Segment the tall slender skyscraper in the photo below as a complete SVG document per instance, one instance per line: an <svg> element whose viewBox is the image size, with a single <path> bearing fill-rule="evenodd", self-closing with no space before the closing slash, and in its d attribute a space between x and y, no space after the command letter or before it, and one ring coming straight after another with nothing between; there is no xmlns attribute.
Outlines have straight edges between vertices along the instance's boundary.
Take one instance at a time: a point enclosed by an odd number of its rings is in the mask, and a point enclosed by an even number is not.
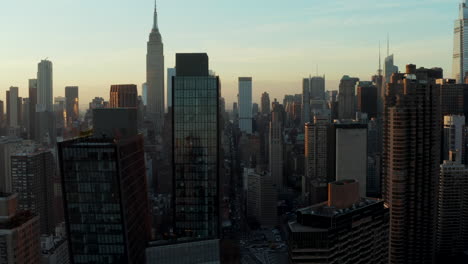
<svg viewBox="0 0 468 264"><path fill-rule="evenodd" d="M356 110L355 103L356 85L359 80L359 78L350 77L346 75L341 78L339 89L339 94L338 101L339 99L338 109L338 113L339 119L354 119Z"/></svg>
<svg viewBox="0 0 468 264"><path fill-rule="evenodd" d="M284 119L285 113L283 105L279 104L275 98L275 102L273 102L273 106L272 113L269 130L269 168L271 176L276 187L280 191L282 191L285 185L284 176L284 170L283 166L284 162L284 154L283 131Z"/></svg>
<svg viewBox="0 0 468 264"><path fill-rule="evenodd" d="M400 73L393 74L390 82L387 86L384 117L384 125L383 176L383 196L390 209L390 263L433 263L435 239L436 188L440 167L440 120L439 89L430 71L421 68L417 70L415 65L407 65L406 74Z"/></svg>
<svg viewBox="0 0 468 264"><path fill-rule="evenodd" d="M310 107L310 78L304 78L303 80L303 84L302 103L302 124L304 124L310 122L310 112L311 114Z"/></svg>
<svg viewBox="0 0 468 264"><path fill-rule="evenodd" d="M173 152L173 193L175 229L175 233L181 237L189 237L201 239L219 238L219 161L219 107L220 89L218 77L209 75L207 54L202 53L198 54L176 54L176 63L177 73L173 80Z"/></svg>
<svg viewBox="0 0 468 264"><path fill-rule="evenodd" d="M10 89L8 93L7 92L8 99L7 97L8 106L7 113L8 117L7 120L9 120L9 126L12 128L16 128L20 125L19 124L18 99L18 87L10 87Z"/></svg>
<svg viewBox="0 0 468 264"><path fill-rule="evenodd" d="M28 131L28 138L33 140L36 136L36 115L37 95L37 79L29 79L29 123L27 131Z"/></svg>
<svg viewBox="0 0 468 264"><path fill-rule="evenodd" d="M37 105L36 112L53 112L53 75L52 62L47 60L43 60L38 64L37 81L37 87L38 91Z"/></svg>
<svg viewBox="0 0 468 264"><path fill-rule="evenodd" d="M270 101L269 94L266 92L264 92L261 97L261 113L264 115L269 115L271 110L270 109Z"/></svg>
<svg viewBox="0 0 468 264"><path fill-rule="evenodd" d="M252 134L252 77L239 77L238 83L239 87L239 117L239 127L241 131L248 134Z"/></svg>
<svg viewBox="0 0 468 264"><path fill-rule="evenodd" d="M164 122L165 105L164 104L165 99L164 92L164 59L162 38L159 30L157 16L157 10L155 4L153 27L149 36L149 40L147 43L147 55L146 59L147 65L147 112L150 119L154 122L156 131L161 133Z"/></svg>
<svg viewBox="0 0 468 264"><path fill-rule="evenodd" d="M468 31L465 31L465 23L468 18L468 11L467 0L464 0L459 6L459 18L455 21L454 32L454 41L453 56L452 75L457 83L464 83L464 79L468 70L468 46L466 42L468 38Z"/></svg>

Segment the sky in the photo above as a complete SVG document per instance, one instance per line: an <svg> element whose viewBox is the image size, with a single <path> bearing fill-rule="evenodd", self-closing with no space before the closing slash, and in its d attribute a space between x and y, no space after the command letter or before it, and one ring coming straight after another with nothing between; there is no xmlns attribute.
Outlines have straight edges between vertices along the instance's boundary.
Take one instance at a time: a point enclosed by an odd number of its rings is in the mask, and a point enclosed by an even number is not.
<svg viewBox="0 0 468 264"><path fill-rule="evenodd" d="M368 81L378 68L379 41L382 48L382 62L386 52L387 33L390 37L390 53L395 53L395 63L402 69L408 63L426 67L442 67L446 77L451 77L454 20L458 17L458 0L291 0L157 0L159 27L163 38L166 67L174 67L176 52L208 52L211 68L220 76L222 87L222 96L226 98L227 108L231 108L237 94L237 77L242 76L253 76L253 100L258 103L262 92L269 91L271 100L276 97L281 102L285 94L301 93L302 78L316 74L325 75L327 80L327 90L337 89L339 81L343 75L355 76ZM146 44L152 26L154 0L0 0L0 100L4 100L6 90L11 86L18 86L22 97L27 97L28 79L36 77L38 61L47 58L53 62L54 78L54 96L64 96L64 86L76 85L80 87L80 105L86 105L96 96L103 97L108 101L110 84L136 83L141 93L141 85L146 80Z"/></svg>

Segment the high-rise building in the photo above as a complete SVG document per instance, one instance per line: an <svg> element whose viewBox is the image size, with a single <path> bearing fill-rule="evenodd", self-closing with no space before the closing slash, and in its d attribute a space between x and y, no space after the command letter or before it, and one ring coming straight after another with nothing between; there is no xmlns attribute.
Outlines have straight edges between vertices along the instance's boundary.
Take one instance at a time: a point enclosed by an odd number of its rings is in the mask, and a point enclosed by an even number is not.
<svg viewBox="0 0 468 264"><path fill-rule="evenodd" d="M440 166L441 169L438 186L437 205L436 248L436 255L439 263L463 263L460 261L456 261L468 247L468 213L468 169L465 165L461 164L461 160L462 156L456 151L451 151L449 160L445 160Z"/></svg>
<svg viewBox="0 0 468 264"><path fill-rule="evenodd" d="M147 94L148 88L147 83L143 83L142 86L142 94L141 92L142 100L145 107L147 104L147 96L148 98Z"/></svg>
<svg viewBox="0 0 468 264"><path fill-rule="evenodd" d="M239 77L238 81L239 89L238 93L239 95L239 127L241 131L248 134L252 134L252 121L253 123L252 116L252 77Z"/></svg>
<svg viewBox="0 0 468 264"><path fill-rule="evenodd" d="M70 251L71 263L145 263L145 248L150 236L150 224L147 193L145 163L143 143L143 135L136 135L137 109L121 109L94 109L94 136L78 138L59 143L59 157L61 169L65 215Z"/></svg>
<svg viewBox="0 0 468 264"><path fill-rule="evenodd" d="M296 213L297 217L295 221L289 222L287 227L288 233L288 246L290 263L363 263L373 263L388 264L389 235L389 209L385 206L383 201L370 198L359 197L359 184L352 179L329 183L329 195L328 201L300 209Z"/></svg>
<svg viewBox="0 0 468 264"><path fill-rule="evenodd" d="M387 86L384 117L383 178L383 196L391 211L390 218L391 231L390 236L390 263L432 263L434 255L435 234L436 182L439 174L440 150L440 124L439 89L432 75L424 69L416 69L416 65L406 65L406 73L393 74Z"/></svg>
<svg viewBox="0 0 468 264"><path fill-rule="evenodd" d="M303 83L302 102L302 124L304 124L310 122L310 115L311 111L310 106L310 78L303 78Z"/></svg>
<svg viewBox="0 0 468 264"><path fill-rule="evenodd" d="M21 139L14 137L0 137L0 192L9 193L13 192L12 186L11 175L11 157L16 151L17 145L21 144Z"/></svg>
<svg viewBox="0 0 468 264"><path fill-rule="evenodd" d="M79 115L79 87L77 86L68 86L66 87L65 87L66 109L66 119L67 127L70 127L74 122L78 121Z"/></svg>
<svg viewBox="0 0 468 264"><path fill-rule="evenodd" d="M284 173L284 152L283 132L284 116L284 107L275 100L273 103L273 108L271 114L271 120L269 126L269 169L273 182L278 190L281 191L285 188Z"/></svg>
<svg viewBox="0 0 468 264"><path fill-rule="evenodd" d="M137 99L138 97L137 86L133 84L124 84L120 85L111 85L110 94L110 99L109 103L111 108L136 108L137 106Z"/></svg>
<svg viewBox="0 0 468 264"><path fill-rule="evenodd" d="M209 75L208 66L208 55L204 53L193 53L191 54L176 54L176 63L177 73L173 80L173 144L174 148L173 161L173 184L175 232L178 236L206 239L219 237L219 174L219 107L220 89L218 77Z"/></svg>
<svg viewBox="0 0 468 264"><path fill-rule="evenodd" d="M39 217L35 214L28 211L17 211L17 194L0 193L0 263L10 264L21 263L41 263L40 246Z"/></svg>
<svg viewBox="0 0 468 264"><path fill-rule="evenodd" d="M380 118L376 119L370 119L368 123L367 136L367 172L366 191L368 197L381 197L381 145L382 131L381 133L382 122Z"/></svg>
<svg viewBox="0 0 468 264"><path fill-rule="evenodd" d="M28 130L28 139L32 139L36 138L36 115L37 95L37 79L29 79L29 85L28 89L29 95L29 122L27 132Z"/></svg>
<svg viewBox="0 0 468 264"><path fill-rule="evenodd" d="M377 105L378 107L378 91L376 86L371 82L367 82L359 81L357 88L357 111L363 113L367 113L369 119L376 118L378 110Z"/></svg>
<svg viewBox="0 0 468 264"><path fill-rule="evenodd" d="M468 84L457 84L454 79L437 79L436 82L440 87L440 98L441 112L441 116L450 115L468 115L468 103L464 103L468 101Z"/></svg>
<svg viewBox="0 0 468 264"><path fill-rule="evenodd" d="M390 55L388 51L387 52L387 56L384 61L384 76L383 85L386 86L389 82L390 84L392 74L394 73L398 73L398 68L395 64L394 66L394 54ZM381 95L385 96L385 90L384 93Z"/></svg>
<svg viewBox="0 0 468 264"><path fill-rule="evenodd" d="M253 103L252 106L252 115L255 116L259 113L259 105L257 103Z"/></svg>
<svg viewBox="0 0 468 264"><path fill-rule="evenodd" d="M269 115L271 111L270 105L270 101L269 94L266 92L264 92L261 97L261 113L264 115Z"/></svg>
<svg viewBox="0 0 468 264"><path fill-rule="evenodd" d="M468 10L467 1L465 0L459 5L459 16L457 20L455 20L454 33L453 63L452 68L452 75L457 83L464 83L464 80L468 71L468 47L466 44L467 36L465 28L465 22L468 17Z"/></svg>
<svg viewBox="0 0 468 264"><path fill-rule="evenodd" d="M450 115L448 116L444 116L443 140L442 149L443 160L449 160L449 155L450 151L458 151L458 155L461 157L461 161L464 165L465 159L466 145L465 140L466 136L465 127L465 116L461 115Z"/></svg>
<svg viewBox="0 0 468 264"><path fill-rule="evenodd" d="M18 101L18 87L10 87L9 91L7 91L7 107L8 107L7 112L8 118L6 119L10 122L8 124L10 128L15 128L19 126L19 122Z"/></svg>
<svg viewBox="0 0 468 264"><path fill-rule="evenodd" d="M309 85L310 83L310 99L313 100L324 100L325 98L325 76L314 76L316 77L311 77L310 80Z"/></svg>
<svg viewBox="0 0 468 264"><path fill-rule="evenodd" d="M37 105L36 112L53 112L53 75L52 62L47 60L43 60L38 64L37 81Z"/></svg>
<svg viewBox="0 0 468 264"><path fill-rule="evenodd" d="M160 133L164 124L164 118L165 108L164 103L165 99L164 92L164 50L161 35L159 31L156 6L155 5L154 14L154 18L152 30L149 36L149 40L147 44L146 71L147 69L146 79L147 89L147 112L150 119L154 122L157 133Z"/></svg>
<svg viewBox="0 0 468 264"><path fill-rule="evenodd" d="M329 178L328 171L328 157L329 153L328 149L330 144L329 139L329 134L331 130L331 124L329 119L327 118L314 117L314 123L305 123L305 175L302 187L303 197L308 204L316 204L327 200L327 189L328 183L335 180Z"/></svg>
<svg viewBox="0 0 468 264"><path fill-rule="evenodd" d="M55 159L51 151L37 151L21 150L11 156L11 174L13 191L18 194L18 206L20 210L30 211L40 216L40 226L41 234L53 234L56 223L54 217L54 193L55 163Z"/></svg>
<svg viewBox="0 0 468 264"><path fill-rule="evenodd" d="M167 68L167 86L166 84L167 90L167 106L169 110L169 107L172 107L172 79L175 75L176 77L176 68Z"/></svg>
<svg viewBox="0 0 468 264"><path fill-rule="evenodd" d="M257 220L260 226L267 228L275 227L278 223L277 206L277 201L278 195L276 187L274 184L270 175L266 173L257 173L253 172L253 173L248 174L247 185L247 215Z"/></svg>
<svg viewBox="0 0 468 264"><path fill-rule="evenodd" d="M354 119L356 110L355 103L355 95L356 85L359 80L358 78L350 77L346 75L341 78L339 87L338 106L338 113L339 119Z"/></svg>

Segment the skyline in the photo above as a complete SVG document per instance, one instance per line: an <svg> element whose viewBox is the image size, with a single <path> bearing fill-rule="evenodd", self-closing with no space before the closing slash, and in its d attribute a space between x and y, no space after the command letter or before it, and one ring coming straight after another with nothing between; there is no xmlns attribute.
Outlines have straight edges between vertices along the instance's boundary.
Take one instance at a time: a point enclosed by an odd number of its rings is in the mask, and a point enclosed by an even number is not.
<svg viewBox="0 0 468 264"><path fill-rule="evenodd" d="M300 0L292 6L283 1L261 1L253 3L243 0L232 3L222 3L212 0L197 2L159 0L158 5L158 19L165 49L165 68L175 66L175 53L186 52L208 52L213 71L221 77L222 97L226 97L226 109L231 109L237 94L237 77L242 76L253 76L253 102L259 103L262 92L269 91L271 102L276 98L281 102L285 93L292 94L302 92L302 78L316 74L316 65L319 65L319 75L325 75L327 80L326 90L337 90L339 79L344 75L355 76L367 81L378 69L378 46L381 41L382 61L386 54L386 36L390 34L390 54L395 53L395 62L400 68L408 63L429 67L443 67L445 77L451 77L451 65L453 46L453 25L458 13L458 0L395 1L391 3L375 3L370 0L353 1L341 0L323 2ZM154 4L152 0L137 3L127 0L94 2L89 0L79 2L51 0L46 7L34 1L26 1L4 4L0 14L0 23L8 26L0 37L4 49L0 49L0 56L3 62L0 69L4 77L0 79L0 100L5 100L5 92L11 86L18 86L20 97L27 97L28 79L36 77L38 61L47 57L54 63L54 97L64 95L65 86L75 85L80 87L80 105L87 105L95 95L109 100L110 84L135 83L141 95L141 85L145 80L146 41L151 30ZM176 9L183 4L185 9ZM216 41L207 41L215 36Z"/></svg>

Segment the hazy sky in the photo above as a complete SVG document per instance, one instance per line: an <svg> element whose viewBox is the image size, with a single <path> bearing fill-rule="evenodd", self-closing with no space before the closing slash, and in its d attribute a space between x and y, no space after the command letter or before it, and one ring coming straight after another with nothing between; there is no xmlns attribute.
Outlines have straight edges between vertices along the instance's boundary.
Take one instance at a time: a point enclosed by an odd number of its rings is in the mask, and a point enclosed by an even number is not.
<svg viewBox="0 0 468 264"><path fill-rule="evenodd" d="M237 76L253 76L253 100L258 103L262 92L268 91L272 99L276 97L281 101L285 93L301 93L301 78L315 73L317 63L321 74L326 74L328 90L336 89L338 81L345 73L368 81L378 68L378 43L382 41L382 54L386 55L386 37L388 31L391 43L390 52L395 54L396 64L401 67L408 63L429 67L439 66L444 68L447 78L451 73L451 55L453 47L453 25L458 13L458 0L254 0L158 0L159 27L163 37L166 67L174 66L176 52L205 52L209 54L210 66L220 77L222 82L222 94L227 100L227 107L231 107L237 93ZM0 0L0 100L4 100L6 90L11 86L20 86L20 96L27 97L28 79L36 76L38 62L47 57L54 63L54 96L64 96L64 86L77 84L80 88L80 104L86 104L97 95L108 99L110 84L127 83L138 84L140 90L145 78L146 43L152 24L154 0Z"/></svg>

